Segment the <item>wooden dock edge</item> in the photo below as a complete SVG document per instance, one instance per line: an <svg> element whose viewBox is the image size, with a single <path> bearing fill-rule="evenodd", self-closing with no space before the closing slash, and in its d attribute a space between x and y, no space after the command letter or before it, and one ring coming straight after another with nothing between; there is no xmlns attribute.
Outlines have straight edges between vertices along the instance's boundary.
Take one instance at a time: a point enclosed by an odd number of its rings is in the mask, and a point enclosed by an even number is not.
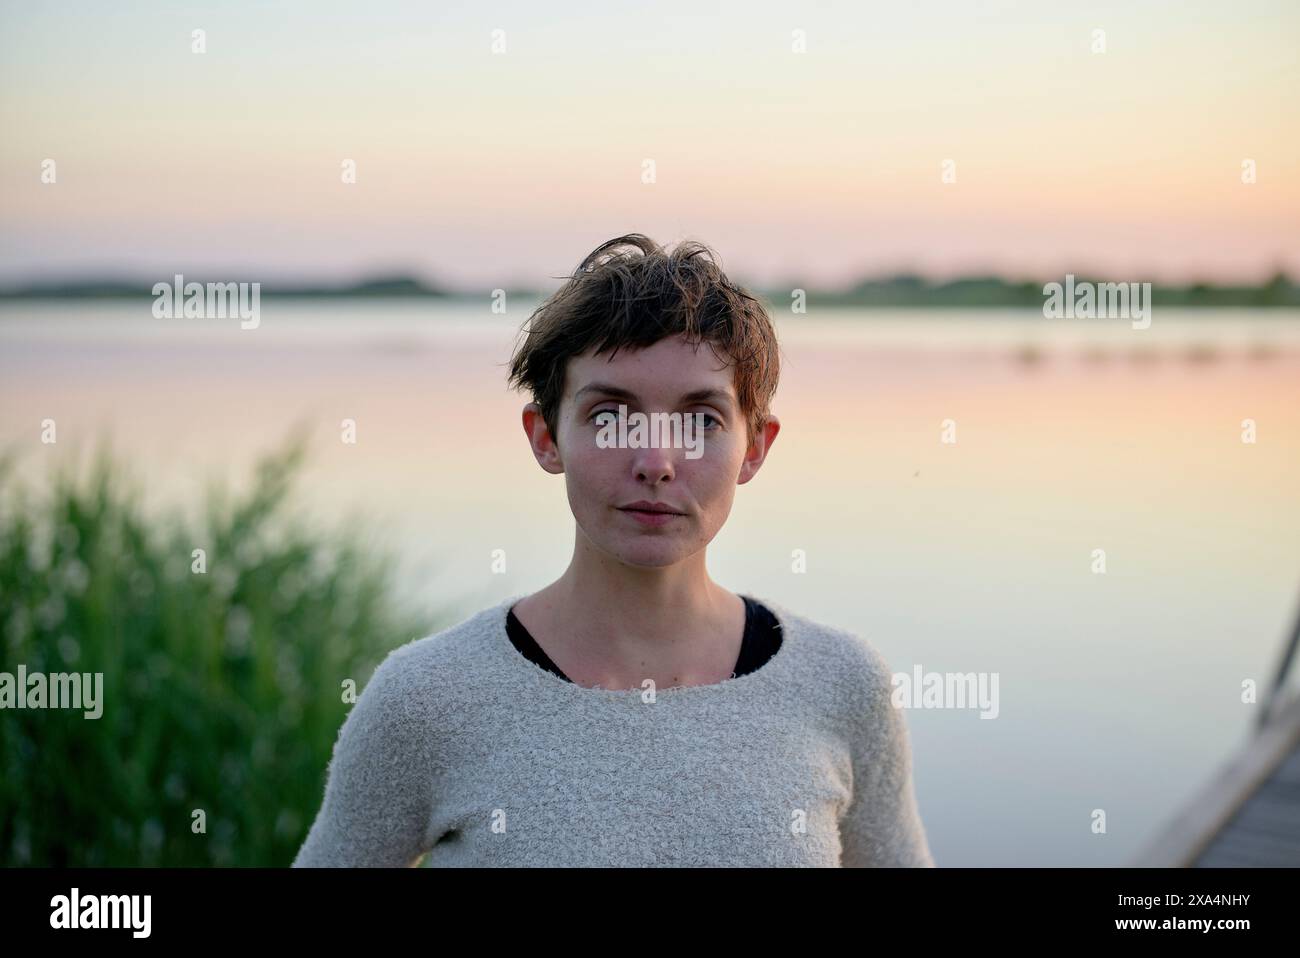
<svg viewBox="0 0 1300 958"><path fill-rule="evenodd" d="M1260 731L1255 732L1231 760L1223 764L1208 782L1131 862L1131 867L1157 868L1190 867L1242 806L1272 774L1283 760L1300 742L1300 695L1295 695Z"/></svg>

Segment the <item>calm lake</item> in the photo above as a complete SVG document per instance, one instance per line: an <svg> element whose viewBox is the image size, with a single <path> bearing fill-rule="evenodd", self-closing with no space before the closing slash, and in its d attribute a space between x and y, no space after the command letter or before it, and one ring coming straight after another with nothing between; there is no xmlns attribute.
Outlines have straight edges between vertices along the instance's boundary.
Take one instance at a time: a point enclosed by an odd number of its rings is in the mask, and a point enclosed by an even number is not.
<svg viewBox="0 0 1300 958"><path fill-rule="evenodd" d="M1127 320L1046 320L1036 313L820 310L776 317L785 360L774 410L784 426L760 475L739 490L730 520L708 551L716 581L859 633L880 649L894 671L997 673L998 718L984 721L975 709L909 709L920 810L939 865L1123 865L1242 741L1258 706L1241 702L1244 680L1267 686L1300 603L1300 312L1163 311L1157 303L1149 330L1133 330ZM253 460L278 446L297 421L313 425L313 453L299 484L301 510L328 524L358 513L401 558L405 592L458 618L506 595L539 589L565 569L574 531L561 477L542 472L527 447L519 416L527 397L506 390L504 364L533 302L511 301L508 316L492 315L487 302L266 300L257 330L242 330L237 319L153 319L149 303L10 303L0 307L0 442L19 445L24 476L43 476L50 462L88 452L107 435L159 503L193 504L211 478L244 487ZM340 442L341 420L357 421L356 445ZM57 444L40 443L43 419L57 422ZM1093 810L1105 810L1106 833L1092 833ZM795 549L807 555L806 572L791 571ZM496 549L508 558L504 575L490 567ZM1243 420L1253 421L1256 442L1243 442ZM1105 574L1093 572L1097 549L1105 552ZM939 441L949 419L958 441Z"/></svg>

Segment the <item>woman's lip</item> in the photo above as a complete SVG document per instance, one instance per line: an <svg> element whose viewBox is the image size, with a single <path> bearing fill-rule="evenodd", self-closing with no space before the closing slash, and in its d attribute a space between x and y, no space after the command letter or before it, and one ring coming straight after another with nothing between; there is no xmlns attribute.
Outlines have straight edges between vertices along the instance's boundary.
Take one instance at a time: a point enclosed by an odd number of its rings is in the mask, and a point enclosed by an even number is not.
<svg viewBox="0 0 1300 958"><path fill-rule="evenodd" d="M620 509L625 513L631 516L641 524L656 526L662 525L673 519L680 517L678 513L664 512L654 512L632 509Z"/></svg>

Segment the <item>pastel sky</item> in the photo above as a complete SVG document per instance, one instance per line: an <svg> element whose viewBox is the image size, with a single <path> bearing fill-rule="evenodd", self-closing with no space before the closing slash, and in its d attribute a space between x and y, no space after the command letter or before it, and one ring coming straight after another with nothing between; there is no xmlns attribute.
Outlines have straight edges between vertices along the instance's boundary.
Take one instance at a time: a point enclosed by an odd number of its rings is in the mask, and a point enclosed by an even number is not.
<svg viewBox="0 0 1300 958"><path fill-rule="evenodd" d="M1092 3L922 2L902 4L742 2L564 3L264 2L4 3L0 11L0 280L117 275L253 280L295 278L344 281L399 270L467 289L553 283L604 238L639 230L665 243L692 236L715 247L732 275L757 283L838 283L904 269L941 276L990 271L1019 279L1098 271L1133 280L1260 279L1282 266L1300 277L1300 8L1293 0ZM1242 161L1255 161L1258 182L1242 184ZM206 31L206 53L191 52L193 29ZM356 161L357 183L342 183L343 160ZM41 182L44 160L55 160L57 183ZM1105 30L1105 53L1092 53L1093 30ZM941 182L943 161L955 163L956 183ZM644 160L654 160L656 182L642 183ZM493 53L493 30L504 31L505 53ZM805 32L806 53L792 52L797 30Z"/></svg>

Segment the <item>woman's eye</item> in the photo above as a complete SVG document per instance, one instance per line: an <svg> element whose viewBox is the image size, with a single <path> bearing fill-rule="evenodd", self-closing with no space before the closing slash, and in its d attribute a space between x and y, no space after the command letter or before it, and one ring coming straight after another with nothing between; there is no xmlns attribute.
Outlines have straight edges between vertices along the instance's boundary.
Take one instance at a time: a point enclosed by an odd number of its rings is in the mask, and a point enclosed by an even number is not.
<svg viewBox="0 0 1300 958"><path fill-rule="evenodd" d="M721 422L716 417L709 413L697 413L706 420L712 420L713 424L712 426L705 424L704 428L712 430L721 427Z"/></svg>
<svg viewBox="0 0 1300 958"><path fill-rule="evenodd" d="M721 421L711 413L702 412L698 413L688 413L687 416L700 416L704 421L703 428L711 431L721 427ZM615 409L596 410L589 417L589 421L601 426L599 417L604 416L613 417L613 422L617 422L619 413Z"/></svg>

